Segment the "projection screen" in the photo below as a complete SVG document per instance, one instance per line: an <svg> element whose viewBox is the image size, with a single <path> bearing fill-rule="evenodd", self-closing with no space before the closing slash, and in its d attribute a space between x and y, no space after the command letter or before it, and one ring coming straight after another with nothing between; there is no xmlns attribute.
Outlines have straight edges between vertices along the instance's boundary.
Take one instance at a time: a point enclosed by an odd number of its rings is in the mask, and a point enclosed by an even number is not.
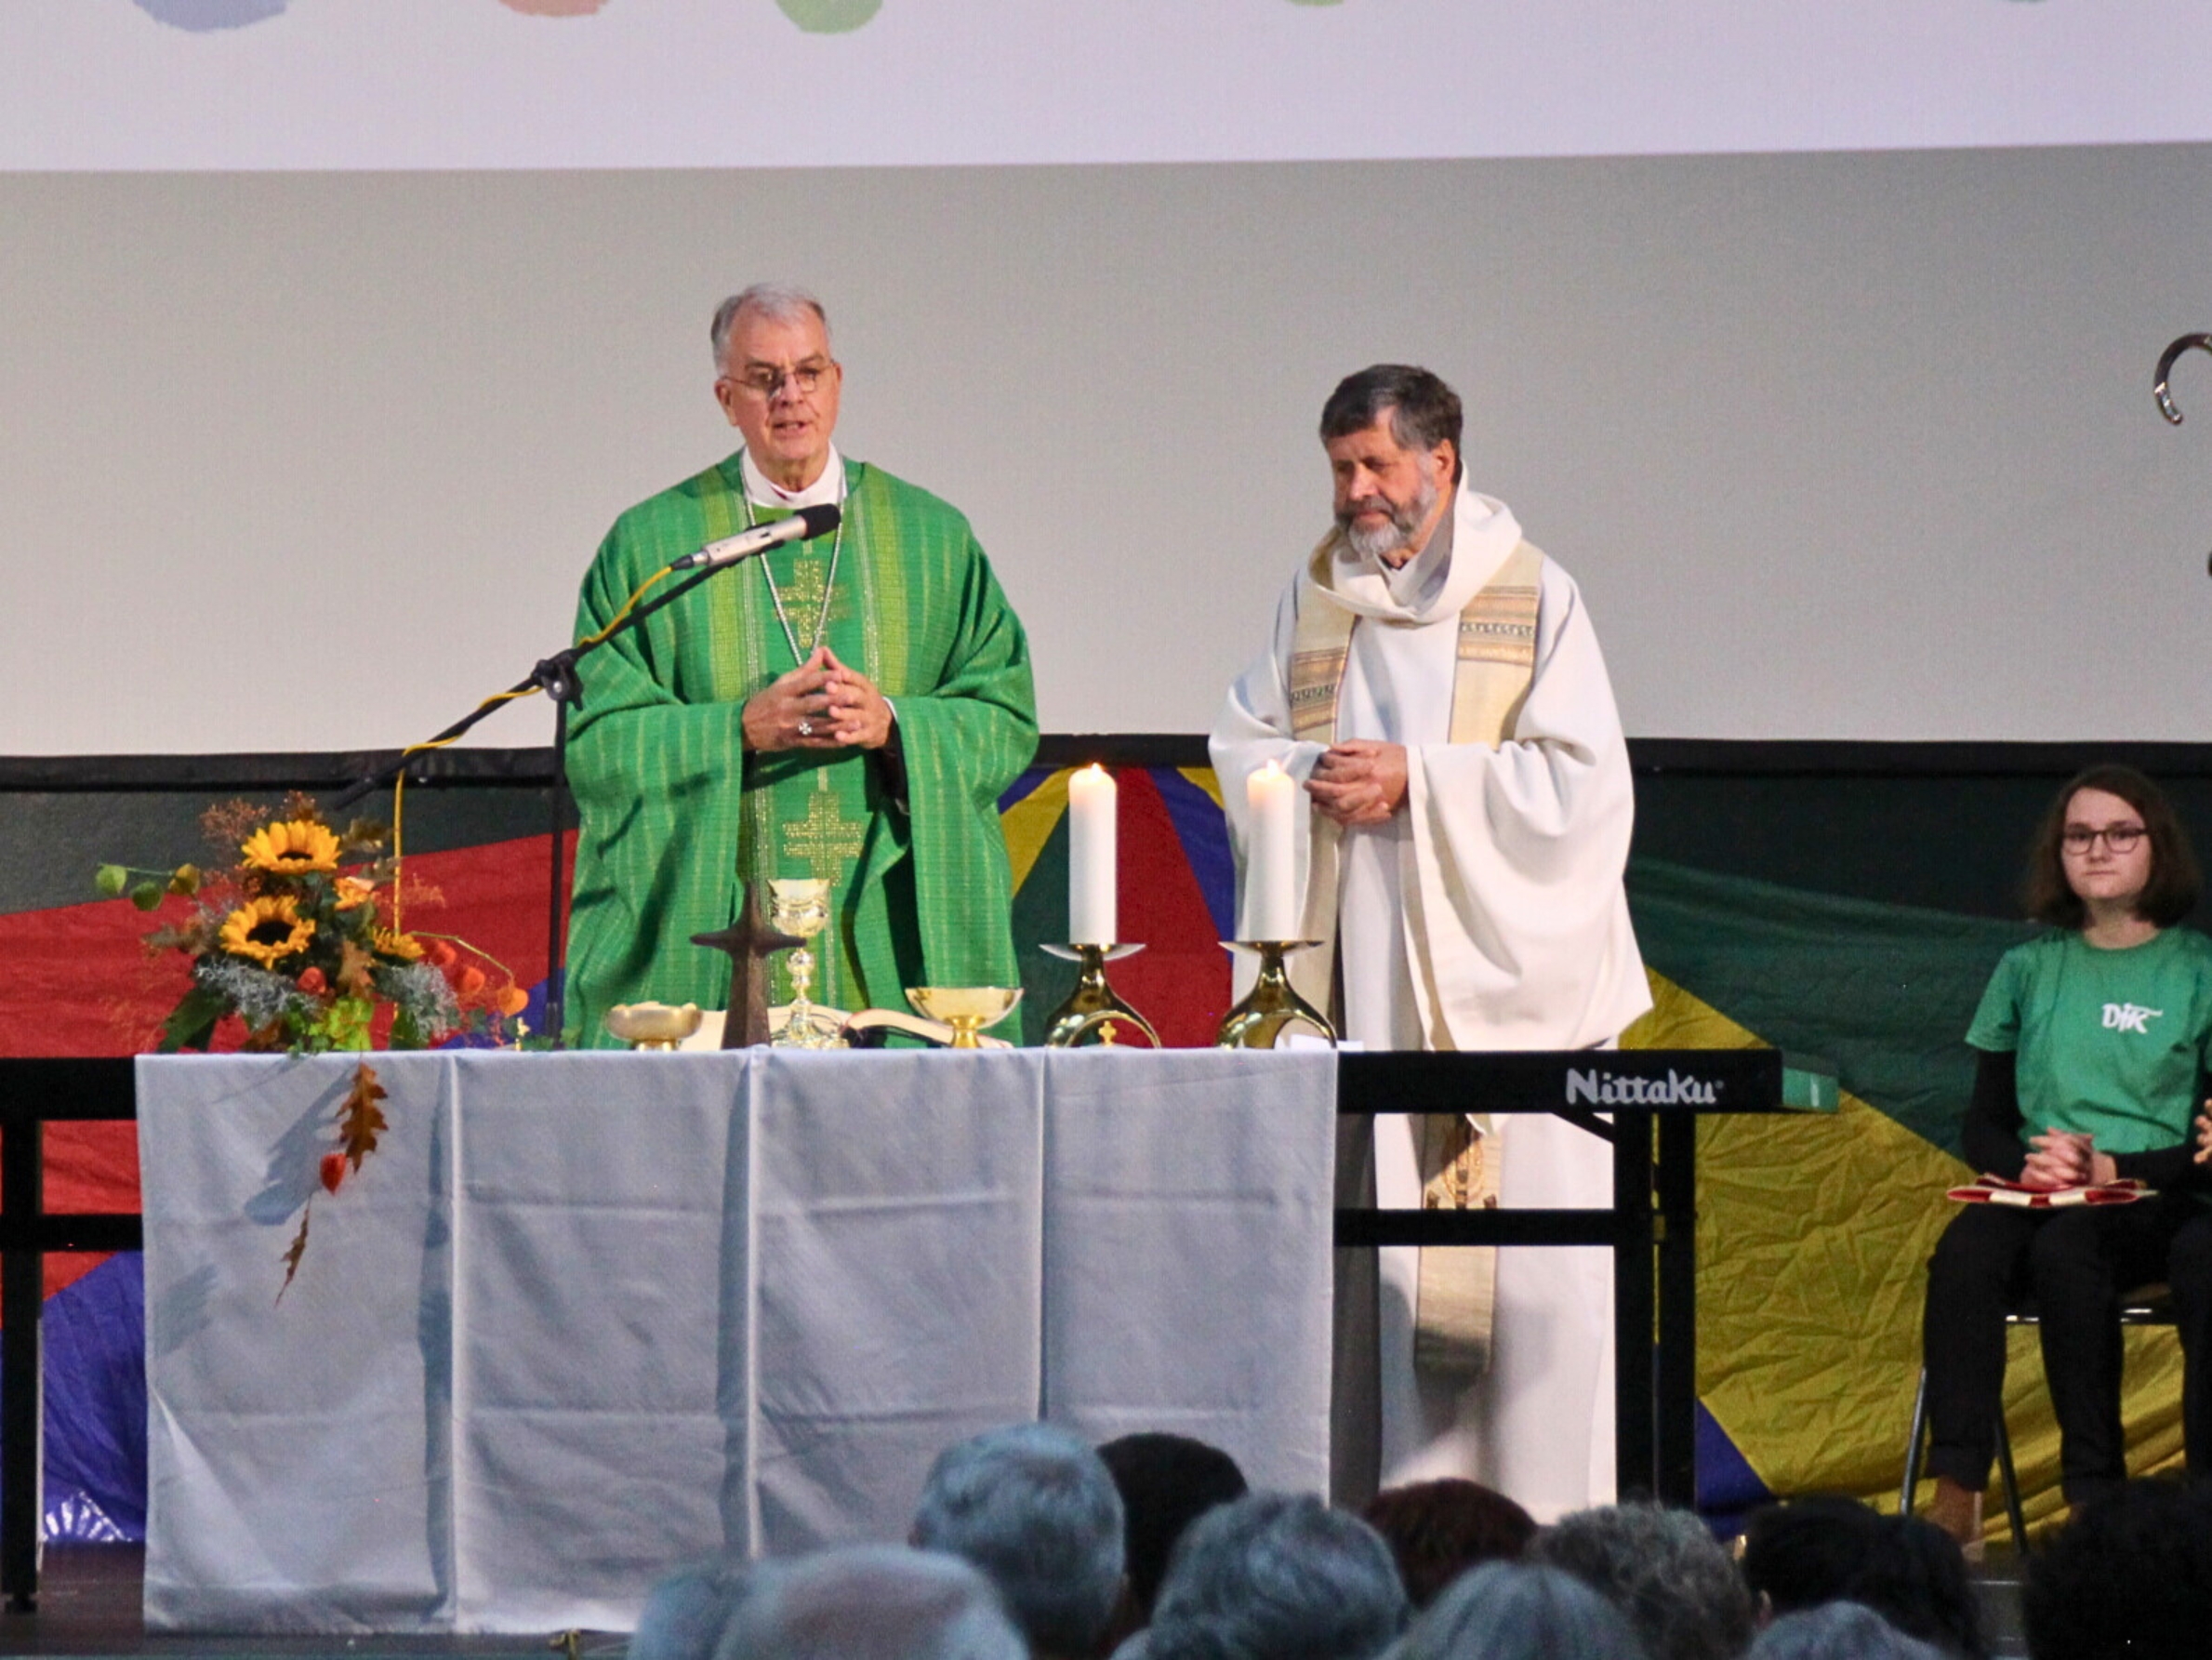
<svg viewBox="0 0 2212 1660"><path fill-rule="evenodd" d="M716 300L750 279L790 278L824 296L848 377L841 444L966 510L1030 629L1049 730L1201 731L1328 510L1315 416L1338 376L1379 359L1427 362L1466 395L1471 471L1583 585L1633 734L1724 738L2198 738L2212 525L2212 360L2185 359L2174 394L2201 422L2168 428L2150 401L2151 364L2168 339L2212 326L2212 104L2201 88L2212 14L2171 0L1967 0L1873 6L1270 0L13 0L0 20L0 753L351 750L421 737L566 640L576 578L616 512L727 451L704 337ZM542 710L488 723L483 742L541 742Z"/></svg>

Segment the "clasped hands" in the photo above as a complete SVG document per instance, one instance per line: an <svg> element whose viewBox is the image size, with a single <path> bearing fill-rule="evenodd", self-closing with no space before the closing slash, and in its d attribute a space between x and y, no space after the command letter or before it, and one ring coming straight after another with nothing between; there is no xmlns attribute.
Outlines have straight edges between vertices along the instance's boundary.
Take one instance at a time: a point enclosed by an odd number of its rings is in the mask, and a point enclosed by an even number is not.
<svg viewBox="0 0 2212 1660"><path fill-rule="evenodd" d="M818 646L803 664L775 680L745 704L742 718L745 747L757 751L847 748L880 749L889 740L893 721L891 707L877 687L865 676L842 664L827 646Z"/></svg>
<svg viewBox="0 0 2212 1660"><path fill-rule="evenodd" d="M2116 1164L2110 1155L2095 1150L2091 1135L2052 1130L2031 1139L2032 1150L2022 1173L2021 1185L2037 1189L2052 1189L2076 1185L2105 1185L2117 1179ZM2212 1163L2212 1101L2206 1102L2194 1120L2194 1163Z"/></svg>
<svg viewBox="0 0 2212 1660"><path fill-rule="evenodd" d="M2020 1178L2021 1186L2037 1190L2052 1190L2079 1186L2105 1186L2118 1179L2115 1162L2111 1155L2095 1149L2093 1135L2052 1129L2030 1138L2031 1149Z"/></svg>
<svg viewBox="0 0 2212 1660"><path fill-rule="evenodd" d="M1407 753L1403 745L1357 738L1337 743L1321 754L1305 786L1318 812L1342 826L1359 826L1386 822L1404 802L1407 787Z"/></svg>

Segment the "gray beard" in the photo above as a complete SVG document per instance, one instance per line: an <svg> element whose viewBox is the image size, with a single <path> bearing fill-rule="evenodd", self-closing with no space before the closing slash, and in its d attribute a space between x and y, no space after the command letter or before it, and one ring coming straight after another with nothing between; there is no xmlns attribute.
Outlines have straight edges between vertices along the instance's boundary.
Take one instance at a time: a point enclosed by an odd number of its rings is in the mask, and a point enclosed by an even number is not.
<svg viewBox="0 0 2212 1660"><path fill-rule="evenodd" d="M1391 508L1388 525L1366 532L1355 527L1349 511L1340 519L1340 526L1353 551L1361 557L1386 560L1388 556L1409 546L1436 506L1439 495L1433 481L1424 479L1414 501L1403 509Z"/></svg>

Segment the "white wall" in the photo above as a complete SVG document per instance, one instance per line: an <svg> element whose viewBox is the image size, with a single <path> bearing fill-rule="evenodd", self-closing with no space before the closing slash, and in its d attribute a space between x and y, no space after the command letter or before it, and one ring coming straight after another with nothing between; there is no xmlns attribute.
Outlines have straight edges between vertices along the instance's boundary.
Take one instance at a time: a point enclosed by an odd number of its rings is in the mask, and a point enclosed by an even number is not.
<svg viewBox="0 0 2212 1660"><path fill-rule="evenodd" d="M398 744L424 735L564 640L576 577L616 511L725 452L703 333L716 299L756 276L794 276L824 293L848 371L844 446L945 495L971 513L1032 634L1048 730L1199 730L1260 636L1277 588L1325 524L1327 485L1312 423L1340 374L1383 357L1428 362L1467 396L1472 470L1584 584L1633 734L1746 737L2203 738L2212 519L2212 360L2185 358L2175 391L2192 423L2169 430L2149 398L2152 362L2172 335L2212 325L2212 147L2139 147L1822 155L823 171L0 174L0 753L315 749ZM546 723L518 711L483 728L487 742L536 742Z"/></svg>

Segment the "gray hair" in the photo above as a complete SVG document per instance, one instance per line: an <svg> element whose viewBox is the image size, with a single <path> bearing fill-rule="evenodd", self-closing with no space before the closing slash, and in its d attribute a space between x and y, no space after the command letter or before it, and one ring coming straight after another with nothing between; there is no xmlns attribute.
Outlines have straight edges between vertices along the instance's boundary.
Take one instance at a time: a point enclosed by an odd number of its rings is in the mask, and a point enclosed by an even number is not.
<svg viewBox="0 0 2212 1660"><path fill-rule="evenodd" d="M986 1578L962 1561L898 1547L877 1546L834 1549L790 1560L762 1562L728 1620L716 1660L1028 1660L1026 1647Z"/></svg>
<svg viewBox="0 0 2212 1660"><path fill-rule="evenodd" d="M713 1660L730 1614L746 1591L750 1569L742 1560L705 1563L676 1570L656 1583L647 1599L627 1649L628 1660Z"/></svg>
<svg viewBox="0 0 2212 1660"><path fill-rule="evenodd" d="M1624 1616L1596 1591L1561 1570L1493 1560L1460 1576L1417 1620L1392 1653L1389 1660L1645 1660L1642 1646Z"/></svg>
<svg viewBox="0 0 2212 1660"><path fill-rule="evenodd" d="M1855 1602L1838 1601L1782 1616L1757 1637L1745 1660L1941 1660L1940 1650L1898 1631L1872 1610Z"/></svg>
<svg viewBox="0 0 2212 1660"><path fill-rule="evenodd" d="M1652 1660L1732 1660L1742 1653L1755 1628L1755 1610L1750 1592L1736 1566L1695 1515L1648 1504L1634 1504L1576 1511L1538 1534L1529 1548L1528 1560L1566 1570L1604 1595L1632 1621Z"/></svg>
<svg viewBox="0 0 2212 1660"><path fill-rule="evenodd" d="M997 1588L1014 1620L1038 1653L1060 1655L1086 1654L1104 1630L1119 1593L1124 1562L1124 1508L1106 1464L1085 1441L1061 1428L1028 1422L988 1431L940 1453L929 1474L912 1529L913 1544L961 1557L980 1568Z"/></svg>
<svg viewBox="0 0 2212 1660"><path fill-rule="evenodd" d="M1313 1496L1260 1492L1216 1507L1195 1521L1177 1545L1160 1589L1146 1650L1147 1660L1362 1660L1382 1653L1403 1629L1411 1610L1393 1558L1381 1534L1355 1516L1330 1508Z"/></svg>
<svg viewBox="0 0 2212 1660"><path fill-rule="evenodd" d="M1434 372L1416 365L1379 363L1342 379L1325 404L1318 430L1324 443L1370 429L1388 412L1393 441L1403 448L1425 453L1446 440L1454 447L1454 484L1464 472L1462 447L1464 408L1457 393Z"/></svg>
<svg viewBox="0 0 2212 1660"><path fill-rule="evenodd" d="M754 284L722 300L716 310L710 327L710 340L716 369L722 367L729 338L740 314L749 311L775 321L791 321L810 312L820 323L827 341L830 326L824 305L815 295L791 284L769 282Z"/></svg>

